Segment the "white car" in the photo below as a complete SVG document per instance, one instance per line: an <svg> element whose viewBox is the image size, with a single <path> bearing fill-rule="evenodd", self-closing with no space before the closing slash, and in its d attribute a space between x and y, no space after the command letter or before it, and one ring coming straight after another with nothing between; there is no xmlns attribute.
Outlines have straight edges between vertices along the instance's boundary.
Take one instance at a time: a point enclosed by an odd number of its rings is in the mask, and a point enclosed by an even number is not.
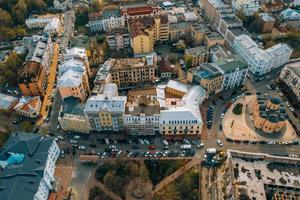
<svg viewBox="0 0 300 200"><path fill-rule="evenodd" d="M217 143L221 148L223 145L222 143L218 138Z"/></svg>
<svg viewBox="0 0 300 200"><path fill-rule="evenodd" d="M79 143L78 142L77 140L70 140L70 143L75 144Z"/></svg>
<svg viewBox="0 0 300 200"><path fill-rule="evenodd" d="M57 136L58 139L63 140L64 140L64 137L60 136Z"/></svg>
<svg viewBox="0 0 300 200"><path fill-rule="evenodd" d="M204 143L201 143L197 145L197 148L201 148L204 147Z"/></svg>
<svg viewBox="0 0 300 200"><path fill-rule="evenodd" d="M86 148L85 146L79 146L78 149L83 150L87 149Z"/></svg>

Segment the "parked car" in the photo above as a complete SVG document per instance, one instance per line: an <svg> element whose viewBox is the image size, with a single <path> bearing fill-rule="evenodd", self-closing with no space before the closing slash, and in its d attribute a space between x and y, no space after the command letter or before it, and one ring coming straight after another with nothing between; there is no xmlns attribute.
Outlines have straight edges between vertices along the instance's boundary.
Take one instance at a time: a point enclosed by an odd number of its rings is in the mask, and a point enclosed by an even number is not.
<svg viewBox="0 0 300 200"><path fill-rule="evenodd" d="M83 150L87 149L86 148L85 146L79 146L78 149Z"/></svg>
<svg viewBox="0 0 300 200"><path fill-rule="evenodd" d="M222 142L218 139L217 138L217 143L221 148L223 146Z"/></svg>

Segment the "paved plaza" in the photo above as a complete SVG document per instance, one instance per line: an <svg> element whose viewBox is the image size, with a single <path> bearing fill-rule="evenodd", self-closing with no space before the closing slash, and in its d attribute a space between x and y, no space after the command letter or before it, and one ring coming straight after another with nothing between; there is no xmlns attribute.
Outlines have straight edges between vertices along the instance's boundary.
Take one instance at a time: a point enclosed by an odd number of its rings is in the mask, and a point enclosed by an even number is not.
<svg viewBox="0 0 300 200"><path fill-rule="evenodd" d="M265 133L260 130L255 130L253 121L252 116L249 112L249 106L252 106L250 102L252 101L255 96L251 95L249 96L244 96L235 101L228 110L225 115L222 123L223 127L223 131L226 137L235 140L242 140L240 141L246 140L261 141L265 140L280 141L289 141L293 140L297 138L297 136L293 128L290 123L286 120L286 127L282 129L280 133ZM243 104L242 113L241 115L235 115L232 110L238 102L239 103Z"/></svg>

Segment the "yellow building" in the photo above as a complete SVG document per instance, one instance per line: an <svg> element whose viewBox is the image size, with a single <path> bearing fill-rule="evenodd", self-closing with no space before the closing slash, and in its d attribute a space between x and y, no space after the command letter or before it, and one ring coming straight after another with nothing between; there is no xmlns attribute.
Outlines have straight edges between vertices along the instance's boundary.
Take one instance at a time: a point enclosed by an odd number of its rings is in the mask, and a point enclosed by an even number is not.
<svg viewBox="0 0 300 200"><path fill-rule="evenodd" d="M145 58L135 58L119 59L115 59L113 64L110 70L112 82L118 85L119 86L125 86L144 83L147 82L152 82L155 78L155 71L156 65L155 61L152 57L149 57Z"/></svg>
<svg viewBox="0 0 300 200"><path fill-rule="evenodd" d="M187 65L192 65L187 67L195 67L200 65L200 64L208 61L208 53L204 47L203 46L199 46L197 47L186 49L185 50L184 58Z"/></svg>
<svg viewBox="0 0 300 200"><path fill-rule="evenodd" d="M217 93L221 91L222 89L222 85L224 77L224 76L219 69L214 66L210 63L203 63L198 67L190 69L188 72L187 78L188 82L195 84L200 84L206 90L208 94Z"/></svg>
<svg viewBox="0 0 300 200"><path fill-rule="evenodd" d="M134 18L128 20L128 26L131 37L131 44L135 55L136 54L147 53L155 51L154 50L154 43L157 41L167 41L169 38L169 26L168 19L166 15L159 15L159 16L152 17L154 16L148 16L134 19Z"/></svg>
<svg viewBox="0 0 300 200"><path fill-rule="evenodd" d="M253 100L252 109L253 118L255 127L258 129L260 129L266 133L270 133L279 132L286 124L287 115L286 115L284 107L279 98L275 97L269 97L267 100L265 97L259 96L255 96L257 97Z"/></svg>
<svg viewBox="0 0 300 200"><path fill-rule="evenodd" d="M213 46L217 44L222 45L226 44L224 39L219 33L215 32L209 32L211 33L206 33L204 36L204 44L207 48L208 49Z"/></svg>

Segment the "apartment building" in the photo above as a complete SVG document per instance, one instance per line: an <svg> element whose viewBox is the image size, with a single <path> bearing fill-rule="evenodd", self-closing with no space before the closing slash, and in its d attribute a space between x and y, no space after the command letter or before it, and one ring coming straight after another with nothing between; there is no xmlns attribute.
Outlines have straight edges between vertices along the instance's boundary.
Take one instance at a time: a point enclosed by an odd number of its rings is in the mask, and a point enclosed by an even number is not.
<svg viewBox="0 0 300 200"><path fill-rule="evenodd" d="M92 131L117 131L124 130L124 126L123 118L125 111L125 105L127 100L126 96L118 96L118 88L116 84L107 84L101 94L94 95L88 98L84 110L85 115L89 121Z"/></svg>
<svg viewBox="0 0 300 200"><path fill-rule="evenodd" d="M53 44L52 40L50 36L42 36L44 37L34 38L30 38L32 39L30 44L28 46L29 49L25 59L26 62L30 62L32 61L40 63L46 70L48 74L48 72L49 72L53 54Z"/></svg>
<svg viewBox="0 0 300 200"><path fill-rule="evenodd" d="M44 28L48 25L47 24L51 23L54 18L58 19L59 21L59 18L57 16L53 15L32 15L34 16L30 16L27 20L26 18L25 23L27 27L27 28L32 29Z"/></svg>
<svg viewBox="0 0 300 200"><path fill-rule="evenodd" d="M206 89L209 94L217 93L221 91L231 89L239 86L244 84L248 70L248 66L241 58L236 55L231 55L223 59L221 59L215 63L202 63L199 67L190 69L188 73L187 78L190 83L199 84Z"/></svg>
<svg viewBox="0 0 300 200"><path fill-rule="evenodd" d="M168 17L165 15L160 15L158 16L150 16L138 18L132 18L128 20L128 25L131 38L131 45L135 54L139 54L153 52L154 50L154 43L157 41L167 41L169 38L169 28Z"/></svg>
<svg viewBox="0 0 300 200"><path fill-rule="evenodd" d="M217 68L211 63L203 63L198 67L190 69L188 72L187 78L188 82L195 84L200 85L206 90L208 94L214 94L219 92L222 91L222 86L224 78L224 77L220 70Z"/></svg>
<svg viewBox="0 0 300 200"><path fill-rule="evenodd" d="M189 137L199 137L201 133L203 121L202 120L199 108L199 104L203 102L206 97L206 91L200 86L190 86L186 84L176 81L170 80L167 85L163 85L157 86L157 98L159 102L160 108L160 132L164 137L169 138L180 138L188 136Z"/></svg>
<svg viewBox="0 0 300 200"><path fill-rule="evenodd" d="M285 66L282 70L280 74L280 78L286 85L290 87L291 90L295 95L298 101L300 101L300 62L296 62L294 63L290 63L286 65Z"/></svg>
<svg viewBox="0 0 300 200"><path fill-rule="evenodd" d="M111 81L119 86L128 86L136 84L142 84L144 83L153 81L155 77L155 74L156 64L152 56L146 56L148 57L138 58L112 59L113 64L111 68L110 67Z"/></svg>
<svg viewBox="0 0 300 200"><path fill-rule="evenodd" d="M125 19L123 15L122 17L119 9L106 9L99 13L95 13L89 14L89 21L88 25L89 25L92 32L98 32L111 30L117 28L121 28L125 26Z"/></svg>
<svg viewBox="0 0 300 200"><path fill-rule="evenodd" d="M72 97L68 97L63 100L60 111L59 110L58 121L61 126L61 129L65 131L70 131L84 133L89 133L91 129L90 124L88 120L84 114L84 110L85 104L84 104L77 98Z"/></svg>
<svg viewBox="0 0 300 200"><path fill-rule="evenodd" d="M106 37L108 45L110 49L119 51L119 50L130 47L130 35L127 28L119 28L117 29L113 29L106 33Z"/></svg>
<svg viewBox="0 0 300 200"><path fill-rule="evenodd" d="M232 55L215 63L215 65L220 71L223 75L224 76L222 84L222 90L225 90L232 89L241 85L243 85L246 79L246 76L248 72L248 66L239 56L235 55Z"/></svg>
<svg viewBox="0 0 300 200"><path fill-rule="evenodd" d="M30 62L26 62L23 66L18 75L18 84L21 91L24 96L44 96L45 94L46 89L47 85L47 74L45 69L41 64L37 62L32 61Z"/></svg>
<svg viewBox="0 0 300 200"><path fill-rule="evenodd" d="M225 43L225 41L223 37L217 32L209 32L211 33L207 33L204 35L203 42L204 40L204 45L205 45L207 49L209 49L213 46L218 44L220 45L224 45Z"/></svg>
<svg viewBox="0 0 300 200"><path fill-rule="evenodd" d="M219 23L220 25L221 14L223 14L234 13L234 9L230 5L226 4L221 0L203 0L202 2L202 6L204 13L205 16L209 21L211 23L215 26L218 27Z"/></svg>
<svg viewBox="0 0 300 200"><path fill-rule="evenodd" d="M54 185L55 179L54 175L56 164L60 154L60 150L54 138L41 136L39 134L16 132L11 134L11 135L1 150L0 157L0 165L2 170L0 176L0 188L1 186L0 194L1 198L7 200L19 200L23 199L42 200L47 200L50 192L54 189Z"/></svg>
<svg viewBox="0 0 300 200"><path fill-rule="evenodd" d="M160 7L156 5L151 5L145 4L139 3L141 4L134 4L122 5L120 6L121 14L121 15L125 17L125 19L138 18L153 16L159 14L161 9L160 8Z"/></svg>
<svg viewBox="0 0 300 200"><path fill-rule="evenodd" d="M259 47L248 35L241 35L236 38L233 46L237 54L238 54L246 61L249 66L252 73L256 75L261 75L271 71L271 70L283 65L288 62L293 50L287 45L281 43L264 50Z"/></svg>
<svg viewBox="0 0 300 200"><path fill-rule="evenodd" d="M94 80L94 84L95 86L99 86L104 85L111 82L111 77L110 70L113 65L115 61L116 60L111 58L107 60L103 63L103 64L99 66L96 76Z"/></svg>
<svg viewBox="0 0 300 200"><path fill-rule="evenodd" d="M188 67L195 67L200 65L200 64L208 61L208 53L206 49L202 46L198 46L193 48L185 49L184 58L186 63L189 63L190 61L191 66Z"/></svg>
<svg viewBox="0 0 300 200"><path fill-rule="evenodd" d="M262 33L272 32L273 26L274 28L275 20L275 19L267 13L260 13L259 15L258 13L258 17L260 29Z"/></svg>
<svg viewBox="0 0 300 200"><path fill-rule="evenodd" d="M57 83L58 88L62 99L69 97L74 97L79 99L83 102L89 96L90 92L89 82L89 78L86 66L83 61L76 59L72 58L72 59L66 61L66 62L59 66L59 75Z"/></svg>
<svg viewBox="0 0 300 200"><path fill-rule="evenodd" d="M156 88L147 88L145 89L138 89L129 91L127 95L127 100L125 110L124 121L124 125L125 129L129 135L155 135L155 133L159 131L160 113L160 108L159 103L157 99Z"/></svg>

